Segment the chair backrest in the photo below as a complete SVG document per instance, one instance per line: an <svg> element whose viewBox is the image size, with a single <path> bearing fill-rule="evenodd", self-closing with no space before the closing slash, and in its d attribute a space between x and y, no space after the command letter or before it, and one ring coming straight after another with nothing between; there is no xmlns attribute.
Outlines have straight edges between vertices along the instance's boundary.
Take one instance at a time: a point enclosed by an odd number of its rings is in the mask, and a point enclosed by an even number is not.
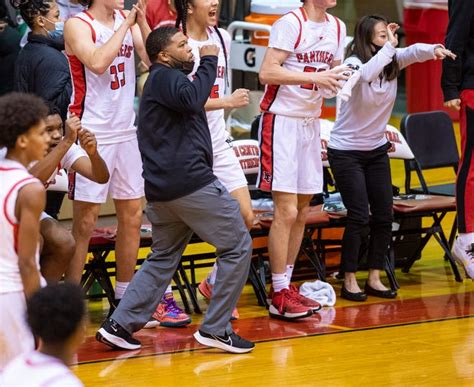
<svg viewBox="0 0 474 387"><path fill-rule="evenodd" d="M250 191L257 189L255 188L259 167L260 158L259 160L260 150L258 141L251 139L245 139L243 140L236 140L232 142L232 146L235 153L240 163L242 169L247 179Z"/></svg>
<svg viewBox="0 0 474 387"><path fill-rule="evenodd" d="M401 130L414 154L417 161L422 169L428 169L455 166L457 166L459 159L453 125L451 119L447 113L442 111L409 114L402 119L401 126Z"/></svg>
<svg viewBox="0 0 474 387"><path fill-rule="evenodd" d="M415 160L405 160L405 187L408 194L411 190L411 172L416 171L424 192L428 193L428 187L422 173L422 170L448 167L452 167L455 173L458 165L459 158L452 120L446 112L442 111L436 111L432 112L414 113L404 117L401 122L401 132L405 137L415 157Z"/></svg>

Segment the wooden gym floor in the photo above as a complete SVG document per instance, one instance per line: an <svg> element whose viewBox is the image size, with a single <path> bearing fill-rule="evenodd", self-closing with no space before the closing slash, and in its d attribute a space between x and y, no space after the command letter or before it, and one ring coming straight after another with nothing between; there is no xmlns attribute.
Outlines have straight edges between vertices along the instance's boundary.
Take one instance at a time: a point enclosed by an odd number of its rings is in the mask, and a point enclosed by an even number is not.
<svg viewBox="0 0 474 387"><path fill-rule="evenodd" d="M396 271L402 288L397 299L387 301L371 297L366 303L360 304L338 299L335 308L326 308L314 316L300 322L288 323L268 318L266 309L258 306L252 289L248 284L239 302L240 319L232 324L241 336L257 341L256 349L250 354L232 355L199 346L192 337L201 319L199 315L192 315L193 324L185 328L158 328L140 331L135 335L142 341L143 349L131 352L112 350L94 340L94 334L107 311L106 301L89 301L90 321L88 336L79 353L74 370L87 386L107 384L113 386L182 385L266 385L279 384L285 386L320 385L349 386L365 384L394 386L421 385L466 386L474 385L474 281L466 280L461 284L455 282L448 264L443 260L440 248L430 243L420 261L416 262L409 274ZM341 285L339 280L330 279L338 294ZM366 272L361 272L360 284L365 280ZM201 307L206 308L204 300L200 298Z"/></svg>
<svg viewBox="0 0 474 387"><path fill-rule="evenodd" d="M232 355L199 346L192 336L203 316L193 314L193 324L185 328L159 328L139 331L136 335L142 342L142 350L130 352L113 350L95 341L94 336L108 309L107 301L89 301L90 324L86 341L81 347L73 370L87 386L105 385L116 386L180 385L185 386L260 386L269 385L292 386L474 386L474 281L468 280L457 284L440 248L433 239L408 274L396 272L401 288L397 299L388 301L372 297L365 303L355 303L338 299L335 308L325 308L319 313L300 322L287 323L269 318L265 308L259 307L250 285L246 286L238 305L241 318L232 324L239 335L256 341L257 345L252 354ZM402 162L392 162L394 183L401 187L403 183ZM452 171L428 174L429 182L436 183L451 180ZM330 281L339 295L341 282L330 277ZM452 223L453 217L447 217L443 223L447 231ZM360 286L365 282L366 272L360 272L359 277ZM205 311L206 302L200 297L200 304ZM199 274L202 279L206 272L200 270Z"/></svg>

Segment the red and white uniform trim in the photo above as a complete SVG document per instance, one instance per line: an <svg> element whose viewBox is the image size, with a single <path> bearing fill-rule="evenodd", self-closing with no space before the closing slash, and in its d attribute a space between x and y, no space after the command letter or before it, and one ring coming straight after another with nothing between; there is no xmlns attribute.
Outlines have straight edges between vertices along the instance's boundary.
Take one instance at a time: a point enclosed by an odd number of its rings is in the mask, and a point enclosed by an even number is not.
<svg viewBox="0 0 474 387"><path fill-rule="evenodd" d="M73 92L68 112L75 114L81 118L82 125L93 132L99 144L110 144L124 142L136 137L134 103L136 79L135 74L134 49L132 33L129 29L115 59L103 74L96 74L89 69L74 55L68 55L73 83ZM73 18L81 20L90 27L92 35L92 39L96 47L101 47L111 38L126 18L123 12L116 10L114 15L115 19L113 30L97 21L89 12L85 11L78 14Z"/></svg>
<svg viewBox="0 0 474 387"><path fill-rule="evenodd" d="M20 274L17 249L18 245L18 229L19 225L15 213L16 203L19 192L24 186L34 183L40 183L40 181L29 173L24 166L17 162L7 159L0 159L0 180L2 183L0 186L0 201L1 205L0 214L0 294L23 291L23 285ZM37 265L39 269L39 255L37 251L36 258Z"/></svg>
<svg viewBox="0 0 474 387"><path fill-rule="evenodd" d="M323 23L316 23L309 20L303 7L288 13L275 22L272 28L270 36L269 47L289 52L289 54L282 66L288 70L298 72L317 72L330 69L333 62L343 60L344 42L346 34L346 28L344 23L334 16L327 14ZM322 104L322 98L315 85L267 85L260 107L263 112L267 112L294 117L319 117Z"/></svg>

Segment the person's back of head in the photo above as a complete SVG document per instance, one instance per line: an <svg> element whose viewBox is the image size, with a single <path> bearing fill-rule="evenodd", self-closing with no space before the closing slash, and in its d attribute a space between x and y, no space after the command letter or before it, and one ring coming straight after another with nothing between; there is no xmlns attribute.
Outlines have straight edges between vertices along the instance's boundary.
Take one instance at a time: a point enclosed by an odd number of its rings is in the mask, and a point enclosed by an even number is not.
<svg viewBox="0 0 474 387"><path fill-rule="evenodd" d="M34 335L39 337L41 346L48 346L63 347L64 351L68 353L74 353L82 342L85 334L86 314L86 310L84 300L84 294L81 287L67 283L62 284L50 285L39 290L27 301L27 321Z"/></svg>

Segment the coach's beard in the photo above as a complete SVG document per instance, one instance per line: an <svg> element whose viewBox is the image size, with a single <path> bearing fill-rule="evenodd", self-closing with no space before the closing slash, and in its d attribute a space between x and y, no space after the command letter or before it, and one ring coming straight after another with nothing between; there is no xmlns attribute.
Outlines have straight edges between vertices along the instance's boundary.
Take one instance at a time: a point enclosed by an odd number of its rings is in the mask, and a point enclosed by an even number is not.
<svg viewBox="0 0 474 387"><path fill-rule="evenodd" d="M170 56L171 60L173 61L169 63L171 67L178 70L182 72L186 75L188 75L193 71L195 62L193 61L187 62L189 61L182 61Z"/></svg>

